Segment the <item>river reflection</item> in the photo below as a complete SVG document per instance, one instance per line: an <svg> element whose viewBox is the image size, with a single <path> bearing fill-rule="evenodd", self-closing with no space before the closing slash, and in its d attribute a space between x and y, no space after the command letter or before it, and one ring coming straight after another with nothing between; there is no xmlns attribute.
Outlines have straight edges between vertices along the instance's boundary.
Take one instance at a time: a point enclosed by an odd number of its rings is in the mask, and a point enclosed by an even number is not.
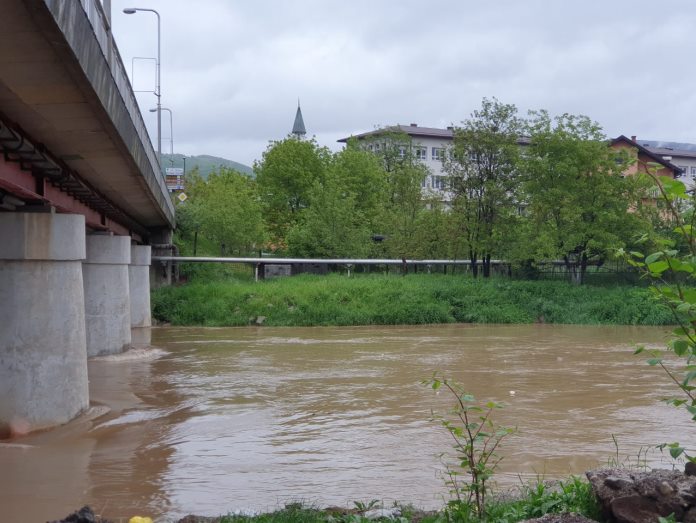
<svg viewBox="0 0 696 523"><path fill-rule="evenodd" d="M166 520L190 513L217 515L240 509L272 509L287 501L352 505L352 500L400 500L426 507L439 507L445 494L437 454L449 450L449 439L430 418L431 409L445 412L450 399L419 384L436 369L460 381L477 397L507 402L496 419L520 431L501 448L505 456L498 482L509 486L524 477L542 474L548 477L580 472L606 462L614 453L612 433L620 444L620 459L635 459L642 447L685 437L690 424L689 417L660 403L659 399L673 391L664 376L632 355L631 343L662 343L666 335L664 329L533 325L517 326L449 325L420 327L302 328L241 328L227 329L159 328L152 331L152 344L163 349L124 357L89 361L92 412L62 428L0 445L0 500L3 522L43 521L64 515L86 503L110 518L146 514ZM655 465L663 458L652 451L648 457Z"/></svg>

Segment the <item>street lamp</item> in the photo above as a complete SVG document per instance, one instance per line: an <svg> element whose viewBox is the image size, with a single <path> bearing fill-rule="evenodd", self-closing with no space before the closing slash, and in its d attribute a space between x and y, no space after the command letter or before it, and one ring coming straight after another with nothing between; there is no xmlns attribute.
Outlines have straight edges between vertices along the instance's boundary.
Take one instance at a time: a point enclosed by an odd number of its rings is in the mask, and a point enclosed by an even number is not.
<svg viewBox="0 0 696 523"><path fill-rule="evenodd" d="M170 122L170 154L174 155L173 154L173 118L171 109L164 107L160 107L160 111L167 111L169 112ZM150 109L149 112L157 112L157 109Z"/></svg>
<svg viewBox="0 0 696 523"><path fill-rule="evenodd" d="M126 14L134 14L139 11L154 13L157 17L157 51L156 74L156 89L155 94L157 97L157 123L158 145L158 160L161 168L162 163L161 148L161 86L160 77L161 55L161 22L160 15L157 10L146 8L135 8L124 8L123 11Z"/></svg>

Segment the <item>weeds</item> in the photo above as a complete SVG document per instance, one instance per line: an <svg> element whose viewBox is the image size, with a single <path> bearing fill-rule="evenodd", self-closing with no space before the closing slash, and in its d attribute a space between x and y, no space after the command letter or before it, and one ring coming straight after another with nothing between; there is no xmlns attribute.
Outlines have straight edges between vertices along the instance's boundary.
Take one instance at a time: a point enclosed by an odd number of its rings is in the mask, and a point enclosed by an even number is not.
<svg viewBox="0 0 696 523"><path fill-rule="evenodd" d="M457 467L447 466L447 484L455 498L448 503L448 513L456 519L468 520L473 518L486 519L486 499L489 489L488 484L502 458L497 453L498 447L505 438L514 433L515 429L497 426L493 422L492 415L495 409L502 408L502 404L490 401L482 404L477 403L474 396L466 392L461 384L440 376L436 373L432 378L423 382L434 390L442 388L450 393L455 403L448 416L433 415L451 436L456 455Z"/></svg>

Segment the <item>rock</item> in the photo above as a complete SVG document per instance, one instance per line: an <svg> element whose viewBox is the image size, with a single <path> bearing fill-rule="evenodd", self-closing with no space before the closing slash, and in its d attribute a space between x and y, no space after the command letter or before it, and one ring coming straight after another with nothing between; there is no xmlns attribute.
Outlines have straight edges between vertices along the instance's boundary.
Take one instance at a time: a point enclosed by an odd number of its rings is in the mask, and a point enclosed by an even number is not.
<svg viewBox="0 0 696 523"><path fill-rule="evenodd" d="M377 508L369 510L364 513L364 517L370 520L376 520L382 518L392 519L397 518L401 516L401 512L399 508L395 507L396 508Z"/></svg>
<svg viewBox="0 0 696 523"><path fill-rule="evenodd" d="M84 506L84 507L63 519L54 521L48 523L109 523L108 521L96 516L92 510L89 506Z"/></svg>
<svg viewBox="0 0 696 523"><path fill-rule="evenodd" d="M638 495L613 498L610 505L612 514L615 520L621 523L657 523L657 506L655 501Z"/></svg>
<svg viewBox="0 0 696 523"><path fill-rule="evenodd" d="M696 476L696 463L690 461L686 463L685 468L685 474L688 476Z"/></svg>
<svg viewBox="0 0 696 523"><path fill-rule="evenodd" d="M261 325L265 322L266 318L266 316L257 316L255 322L256 325Z"/></svg>
<svg viewBox="0 0 696 523"><path fill-rule="evenodd" d="M598 523L593 520L587 518L581 515L573 513L564 513L560 514L547 514L539 518L526 520L520 523Z"/></svg>
<svg viewBox="0 0 696 523"><path fill-rule="evenodd" d="M221 518L205 517L192 515L188 515L178 521L177 523L219 523Z"/></svg>
<svg viewBox="0 0 696 523"><path fill-rule="evenodd" d="M662 481L658 486L657 488L659 493L663 496L670 496L674 493L674 489L672 487L668 482L664 481Z"/></svg>
<svg viewBox="0 0 696 523"><path fill-rule="evenodd" d="M658 517L666 517L673 513L677 521L682 521L688 515L692 523L696 523L696 476L689 476L678 471L660 470L641 472L616 469L588 471L586 475L592 486L593 491L602 509L603 516L609 521L621 523L657 523Z"/></svg>

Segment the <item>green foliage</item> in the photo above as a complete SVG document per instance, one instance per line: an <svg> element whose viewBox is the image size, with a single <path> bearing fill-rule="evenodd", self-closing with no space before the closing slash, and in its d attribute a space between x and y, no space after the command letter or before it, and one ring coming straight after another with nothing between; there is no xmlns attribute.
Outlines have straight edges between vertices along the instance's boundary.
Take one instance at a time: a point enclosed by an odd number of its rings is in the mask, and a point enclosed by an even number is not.
<svg viewBox="0 0 696 523"><path fill-rule="evenodd" d="M310 204L310 192L317 182L321 182L325 177L330 158L329 150L319 146L315 140L299 140L293 136L283 140L271 142L264 153L260 162L255 162L254 167L267 228L276 247L284 246L287 232L300 221L300 212Z"/></svg>
<svg viewBox="0 0 696 523"><path fill-rule="evenodd" d="M196 243L196 254L220 255L222 250L228 254L247 255L261 246L265 239L261 210L254 180L245 175L222 167L218 172L211 173L205 182L195 169L187 174L188 200L177 203L177 238L180 249L188 254L193 254L193 244Z"/></svg>
<svg viewBox="0 0 696 523"><path fill-rule="evenodd" d="M532 323L539 320L548 323L657 325L672 325L674 320L668 308L657 306L647 290L632 286L614 287L576 286L567 283L547 281L473 280L467 277L434 274L410 275L406 278L373 274L347 276L334 274L326 276L304 275L255 283L249 280L197 281L181 286L156 289L151 293L154 318L179 325L234 326L248 324L251 317L266 316L266 325L283 326L343 325L385 325L465 322L488 323Z"/></svg>
<svg viewBox="0 0 696 523"><path fill-rule="evenodd" d="M375 230L377 218L381 213L384 195L385 179L377 158L372 153L351 146L333 156L324 178L316 181L308 194L308 207L302 210L298 221L287 234L288 254L295 257L353 258L369 256L373 247L372 236Z"/></svg>
<svg viewBox="0 0 696 523"><path fill-rule="evenodd" d="M639 251L621 252L629 262L655 283L650 289L654 296L671 311L675 322L678 326L673 332L666 351L637 348L636 354L645 352L649 354L648 364L662 369L675 385L680 394L666 400L669 404L686 410L696 422L696 343L696 290L693 285L696 272L696 238L693 233L696 220L696 209L692 196L687 194L685 185L681 181L656 175L657 169L648 166L648 175L657 188L674 227L673 232L681 240L682 250L676 249L677 243L673 238L658 238L653 240L654 251L646 255ZM668 450L672 458L684 457L696 463L696 456L677 442L660 444L659 449ZM642 240L647 244L649 239L645 235Z"/></svg>
<svg viewBox="0 0 696 523"><path fill-rule="evenodd" d="M638 177L623 177L623 173L629 164L627 157L609 148L598 124L583 116L563 115L552 120L546 112L537 112L528 124L531 143L525 152L521 167L524 177L526 208L531 224L527 238L527 257L537 259L564 259L572 273L574 282L583 283L588 262L594 259L605 260L616 247L626 245L631 237L646 230L648 222L637 212L643 193Z"/></svg>
<svg viewBox="0 0 696 523"><path fill-rule="evenodd" d="M473 274L477 274L477 260L482 259L484 276L490 276L490 263L493 253L502 251L501 245L511 234L510 226L514 221L514 217L519 201L518 167L519 147L517 140L521 133L521 122L517 116L516 106L501 103L496 99L490 100L483 98L481 110L475 110L470 119L464 122L461 128L456 128L451 148L443 161L443 171L449 175L454 220L466 246L468 256L472 261Z"/></svg>
<svg viewBox="0 0 696 523"><path fill-rule="evenodd" d="M540 517L546 514L555 513L578 513L590 519L601 520L600 509L594 496L590 483L573 475L567 480L552 484L539 481L534 484L522 486L519 497L506 501L494 501L487 506L488 522L493 523L510 523Z"/></svg>
<svg viewBox="0 0 696 523"><path fill-rule="evenodd" d="M486 501L490 490L489 483L502 457L497 454L498 447L506 437L515 433L516 429L503 427L494 424L492 415L495 410L502 408L502 404L492 401L481 403L460 384L435 373L433 377L422 382L434 390L443 389L454 399L454 406L445 416L434 414L433 418L439 422L451 436L456 455L457 467L447 464L447 479L446 483L454 497L448 504L448 512L458 518L463 513L468 520L471 515L485 520L487 507Z"/></svg>

